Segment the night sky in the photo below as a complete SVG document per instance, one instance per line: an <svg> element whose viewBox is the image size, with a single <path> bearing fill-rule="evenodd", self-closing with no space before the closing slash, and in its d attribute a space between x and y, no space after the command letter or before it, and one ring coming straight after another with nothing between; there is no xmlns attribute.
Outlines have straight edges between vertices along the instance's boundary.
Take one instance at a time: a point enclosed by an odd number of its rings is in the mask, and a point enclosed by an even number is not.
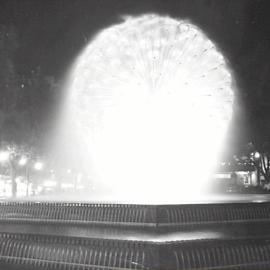
<svg viewBox="0 0 270 270"><path fill-rule="evenodd" d="M269 19L270 1L250 0L177 0L173 1L163 0L85 0L81 1L71 0L0 0L0 24L15 27L17 33L18 47L14 59L17 72L27 77L33 69L41 68L43 72L59 81L63 80L66 73L77 55L98 31L110 25L121 21L121 15L137 15L145 13L156 13L170 16L174 18L188 19L206 32L209 37L215 42L227 59L235 77L238 88L237 99L234 118L229 137L232 145L253 140L261 142L270 138L270 23ZM46 109L51 111L51 104L43 104L44 110L38 113L47 114ZM60 100L56 100L53 106L57 106ZM44 99L36 101L42 103Z"/></svg>

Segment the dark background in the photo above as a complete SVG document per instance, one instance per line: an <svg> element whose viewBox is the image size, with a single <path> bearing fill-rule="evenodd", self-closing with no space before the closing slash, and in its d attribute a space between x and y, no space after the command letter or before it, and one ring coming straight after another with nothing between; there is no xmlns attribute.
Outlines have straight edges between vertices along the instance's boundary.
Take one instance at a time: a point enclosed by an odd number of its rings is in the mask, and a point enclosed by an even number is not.
<svg viewBox="0 0 270 270"><path fill-rule="evenodd" d="M98 31L110 25L121 21L121 15L133 15L145 13L156 13L182 19L188 19L206 32L210 38L214 41L226 57L233 72L238 88L234 117L228 137L230 148L235 150L245 143L251 141L261 142L270 139L270 42L270 0L178 0L174 1L156 0L42 0L0 0L0 25L5 26L6 32L12 32L15 36L15 47L9 56L14 66L13 72L20 88L17 108L25 113L28 124L30 130L35 130L35 142L42 142L48 133L50 121L61 99L60 88L59 86L70 66L80 51ZM18 131L13 140L18 140L22 135ZM6 96L5 92L1 90L1 97Z"/></svg>

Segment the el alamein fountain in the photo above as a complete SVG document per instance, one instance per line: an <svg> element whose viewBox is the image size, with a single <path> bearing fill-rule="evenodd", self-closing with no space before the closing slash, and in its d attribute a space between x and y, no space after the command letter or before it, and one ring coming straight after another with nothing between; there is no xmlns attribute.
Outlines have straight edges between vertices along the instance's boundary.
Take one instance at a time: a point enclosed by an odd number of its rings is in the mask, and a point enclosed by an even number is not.
<svg viewBox="0 0 270 270"><path fill-rule="evenodd" d="M89 193L87 198L80 197L78 202L23 202L0 203L0 269L102 269L106 270L147 269L151 270L240 269L270 269L270 202L195 203L208 184L208 179L221 152L232 113L234 90L233 77L226 61L216 46L198 27L187 21L152 14L135 17L128 17L122 22L100 31L79 55L70 71L67 86L68 95L65 100L59 144L66 145L67 152L62 148L66 160L74 158L91 177L91 184L98 186L97 202L93 203L94 193ZM181 204L183 198L194 203Z"/></svg>
<svg viewBox="0 0 270 270"><path fill-rule="evenodd" d="M94 185L106 188L107 194L100 194L102 200L125 202L154 203L179 203L179 198L193 198L198 196L207 185L207 181L215 165L223 146L224 140L232 114L233 94L233 80L228 64L214 43L197 27L189 22L151 14L137 17L126 17L123 22L100 31L79 55L70 71L65 116L71 124L66 135L73 131L73 142L80 157L80 163L88 167Z"/></svg>

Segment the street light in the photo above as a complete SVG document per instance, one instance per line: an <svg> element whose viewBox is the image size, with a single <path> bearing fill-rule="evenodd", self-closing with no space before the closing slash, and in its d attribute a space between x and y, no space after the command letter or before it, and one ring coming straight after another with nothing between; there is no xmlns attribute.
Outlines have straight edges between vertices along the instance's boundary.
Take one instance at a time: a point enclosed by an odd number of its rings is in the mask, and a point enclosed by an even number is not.
<svg viewBox="0 0 270 270"><path fill-rule="evenodd" d="M0 154L0 162L4 162L9 160L10 154L8 151L1 151Z"/></svg>
<svg viewBox="0 0 270 270"><path fill-rule="evenodd" d="M260 157L260 153L259 152L255 152L254 155L254 159L258 160Z"/></svg>
<svg viewBox="0 0 270 270"><path fill-rule="evenodd" d="M260 160L261 154L259 152L255 151L256 152L251 153L251 159L254 163L257 173L257 179L259 187L261 185L260 176Z"/></svg>
<svg viewBox="0 0 270 270"><path fill-rule="evenodd" d="M42 170L43 168L43 163L39 162L36 162L34 165L34 169L37 170Z"/></svg>
<svg viewBox="0 0 270 270"><path fill-rule="evenodd" d="M27 161L27 158L25 157L21 157L21 158L18 163L21 167L22 166L26 165Z"/></svg>

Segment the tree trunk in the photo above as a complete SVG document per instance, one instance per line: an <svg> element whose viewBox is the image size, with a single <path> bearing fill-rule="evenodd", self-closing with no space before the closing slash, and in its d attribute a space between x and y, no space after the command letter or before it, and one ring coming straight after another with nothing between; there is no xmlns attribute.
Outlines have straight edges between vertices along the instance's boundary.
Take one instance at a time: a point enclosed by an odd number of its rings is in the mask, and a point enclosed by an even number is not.
<svg viewBox="0 0 270 270"><path fill-rule="evenodd" d="M14 199L17 195L17 187L16 178L16 174L15 170L12 165L11 163L10 167L11 173L12 189L12 197L14 197Z"/></svg>

